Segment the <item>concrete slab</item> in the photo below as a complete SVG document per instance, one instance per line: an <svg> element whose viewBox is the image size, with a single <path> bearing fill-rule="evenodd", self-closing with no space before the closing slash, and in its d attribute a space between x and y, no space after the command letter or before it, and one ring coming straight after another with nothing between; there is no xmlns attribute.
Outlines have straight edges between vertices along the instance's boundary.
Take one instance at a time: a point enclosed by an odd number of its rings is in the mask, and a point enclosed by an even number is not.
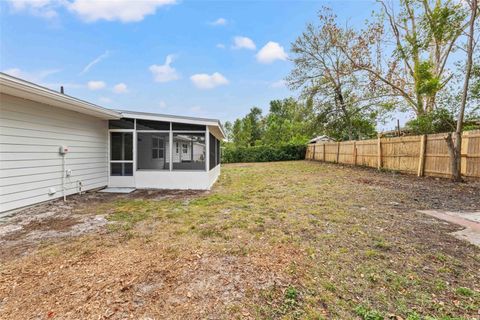
<svg viewBox="0 0 480 320"><path fill-rule="evenodd" d="M480 247L480 211L474 212L458 212L450 211L428 210L420 210L419 212L423 213L436 218L465 227L465 229L451 233L455 237L469 242L475 245Z"/></svg>
<svg viewBox="0 0 480 320"><path fill-rule="evenodd" d="M114 193L127 194L132 192L136 190L135 188L122 188L108 187L104 189L103 189L97 192L110 193Z"/></svg>

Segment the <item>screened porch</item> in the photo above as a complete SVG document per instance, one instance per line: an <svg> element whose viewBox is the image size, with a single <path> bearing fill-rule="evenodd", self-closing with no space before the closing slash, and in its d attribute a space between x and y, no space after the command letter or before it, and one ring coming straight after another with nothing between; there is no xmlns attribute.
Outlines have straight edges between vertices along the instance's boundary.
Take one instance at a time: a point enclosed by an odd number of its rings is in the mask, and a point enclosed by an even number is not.
<svg viewBox="0 0 480 320"><path fill-rule="evenodd" d="M143 181L149 180L147 187L156 188L165 185L153 179L161 180L172 178L174 173L187 172L193 174L199 172L210 172L220 164L220 140L208 129L213 127L206 124L176 122L172 121L160 121L148 119L132 118L122 118L121 120L109 120L109 161L110 185L135 187L133 186L144 185Z"/></svg>

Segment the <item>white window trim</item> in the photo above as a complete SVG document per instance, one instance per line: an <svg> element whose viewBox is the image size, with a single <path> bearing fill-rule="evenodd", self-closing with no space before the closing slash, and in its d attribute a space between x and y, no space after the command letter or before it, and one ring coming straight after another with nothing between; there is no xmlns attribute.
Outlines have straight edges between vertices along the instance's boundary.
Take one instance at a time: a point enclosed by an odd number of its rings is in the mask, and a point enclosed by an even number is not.
<svg viewBox="0 0 480 320"><path fill-rule="evenodd" d="M155 159L152 154L152 159L155 160L164 159L165 155L164 153L164 149L163 138L160 138L162 137L152 135L152 151L155 150L157 150L157 156ZM153 144L153 139L156 139L158 144L157 143L157 147L154 147ZM160 153L160 150L162 150L163 157L159 157Z"/></svg>

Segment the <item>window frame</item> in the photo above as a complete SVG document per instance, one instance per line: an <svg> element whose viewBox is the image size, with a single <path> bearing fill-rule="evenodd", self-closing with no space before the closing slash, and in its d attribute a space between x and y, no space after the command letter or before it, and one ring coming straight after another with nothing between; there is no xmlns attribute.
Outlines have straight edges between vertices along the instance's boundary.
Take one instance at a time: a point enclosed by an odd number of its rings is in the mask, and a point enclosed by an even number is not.
<svg viewBox="0 0 480 320"><path fill-rule="evenodd" d="M164 144L164 139L158 136L152 135L152 148L151 146L152 154L152 160L158 160L163 159L165 158L165 154L164 149L165 149ZM153 157L153 152L155 149L157 157ZM154 140L157 141L157 146L155 147L153 143ZM162 157L160 157L160 150L162 154Z"/></svg>

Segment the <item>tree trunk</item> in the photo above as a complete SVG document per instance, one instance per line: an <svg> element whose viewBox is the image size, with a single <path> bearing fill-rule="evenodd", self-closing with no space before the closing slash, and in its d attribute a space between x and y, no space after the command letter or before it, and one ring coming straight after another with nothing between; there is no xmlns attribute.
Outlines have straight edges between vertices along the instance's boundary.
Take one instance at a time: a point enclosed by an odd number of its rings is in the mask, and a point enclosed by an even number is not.
<svg viewBox="0 0 480 320"><path fill-rule="evenodd" d="M450 157L450 164L452 175L452 181L461 181L461 151L462 141L461 137L463 128L464 113L468 97L469 82L473 63L473 53L474 31L474 27L477 16L478 4L478 0L472 0L471 5L472 12L469 25L467 49L467 58L465 76L460 107L455 134L455 138L453 139L451 134L447 135L446 140L448 146Z"/></svg>
<svg viewBox="0 0 480 320"><path fill-rule="evenodd" d="M455 132L454 134L450 133L445 137L447 143L450 160L450 166L452 177L451 176L452 181L457 182L462 181L461 172L461 133Z"/></svg>

